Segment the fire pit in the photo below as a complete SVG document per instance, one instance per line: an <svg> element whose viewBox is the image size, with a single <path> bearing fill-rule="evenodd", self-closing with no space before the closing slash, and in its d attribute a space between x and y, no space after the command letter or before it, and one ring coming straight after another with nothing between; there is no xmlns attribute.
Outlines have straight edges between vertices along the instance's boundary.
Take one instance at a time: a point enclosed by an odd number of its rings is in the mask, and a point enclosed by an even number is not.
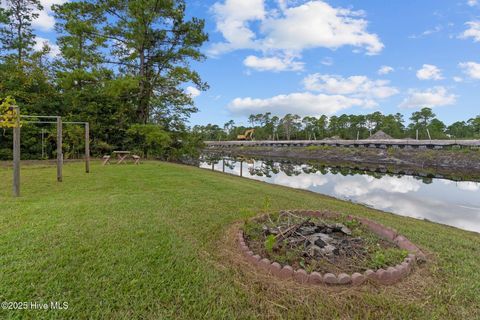
<svg viewBox="0 0 480 320"><path fill-rule="evenodd" d="M395 283L410 273L416 260L424 260L425 256L419 249L404 237L399 235L394 231L367 219L330 213L314 211L283 211L278 214L262 216L246 222L239 234L239 241L242 249L249 260L257 266L274 275L284 278L292 277L299 282L336 284L360 284L368 279L385 284Z"/></svg>

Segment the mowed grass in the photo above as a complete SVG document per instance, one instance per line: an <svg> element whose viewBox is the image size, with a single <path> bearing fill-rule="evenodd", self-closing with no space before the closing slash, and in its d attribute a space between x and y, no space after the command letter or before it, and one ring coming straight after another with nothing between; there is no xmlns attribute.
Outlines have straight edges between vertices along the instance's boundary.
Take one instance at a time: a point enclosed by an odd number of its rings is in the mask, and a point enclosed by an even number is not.
<svg viewBox="0 0 480 320"><path fill-rule="evenodd" d="M0 168L1 191L0 234L0 301L47 303L51 301L68 302L68 310L0 310L0 319L251 319L257 318L314 319L480 319L480 235L423 221L400 217L308 192L263 183L196 168L166 163L148 162L141 165L107 166L93 165L91 174L85 174L81 163L65 165L63 184L55 181L55 167L26 166L22 167L22 198L11 198L11 168ZM359 288L337 288L300 286L289 282L271 282L269 277L257 272L244 262L231 235L240 222L268 208L273 212L280 209L311 209L328 210L369 217L396 229L416 243L428 253L429 261L401 283L387 287L370 284Z"/></svg>

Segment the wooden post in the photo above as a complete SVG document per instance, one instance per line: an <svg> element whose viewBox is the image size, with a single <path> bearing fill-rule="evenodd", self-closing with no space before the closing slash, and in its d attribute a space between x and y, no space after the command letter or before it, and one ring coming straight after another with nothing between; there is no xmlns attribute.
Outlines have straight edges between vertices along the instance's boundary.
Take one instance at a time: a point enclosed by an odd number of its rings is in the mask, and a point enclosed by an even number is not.
<svg viewBox="0 0 480 320"><path fill-rule="evenodd" d="M13 129L13 163L14 167L13 176L13 193L15 197L20 197L20 114L18 106L14 107L16 119L15 122L15 126Z"/></svg>
<svg viewBox="0 0 480 320"><path fill-rule="evenodd" d="M214 171L214 163L212 159L212 171Z"/></svg>
<svg viewBox="0 0 480 320"><path fill-rule="evenodd" d="M420 139L419 138L419 132L417 128L416 133L416 140Z"/></svg>
<svg viewBox="0 0 480 320"><path fill-rule="evenodd" d="M85 124L85 169L86 173L89 173L90 171L90 153L89 134L89 124L87 121Z"/></svg>
<svg viewBox="0 0 480 320"><path fill-rule="evenodd" d="M63 145L62 138L62 120L60 116L58 116L57 119L57 180L58 182L62 182L63 178L63 173L62 175L63 167L63 158L62 143Z"/></svg>
<svg viewBox="0 0 480 320"><path fill-rule="evenodd" d="M45 150L44 137L45 131L42 127L41 133L42 151L42 160L46 159L45 158Z"/></svg>
<svg viewBox="0 0 480 320"><path fill-rule="evenodd" d="M225 160L223 157L222 162L222 171L224 174L225 170Z"/></svg>
<svg viewBox="0 0 480 320"><path fill-rule="evenodd" d="M243 160L241 160L240 163L240 177L244 176L243 175Z"/></svg>

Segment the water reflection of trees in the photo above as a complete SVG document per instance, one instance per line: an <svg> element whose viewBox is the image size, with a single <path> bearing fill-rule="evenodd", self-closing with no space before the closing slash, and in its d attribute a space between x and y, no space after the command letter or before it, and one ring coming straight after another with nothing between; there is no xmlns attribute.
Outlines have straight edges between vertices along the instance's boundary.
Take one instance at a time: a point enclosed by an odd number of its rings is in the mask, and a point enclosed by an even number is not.
<svg viewBox="0 0 480 320"><path fill-rule="evenodd" d="M209 153L201 155L200 161L210 166L213 165L224 164L227 169L234 170L237 164L248 163L248 173L252 176L267 177L269 178L281 172L288 176L298 176L302 174L315 174L319 173L323 175L329 174L346 176L363 175L367 175L376 179L380 179L385 176L396 177L400 178L407 173L399 173L389 172L386 168L382 167L374 169L368 169L356 167L338 166L316 162L307 162L295 161L288 159L282 160L260 159L255 159L250 157L238 156L232 156L221 154ZM433 176L420 176L410 173L416 179L430 185L433 181Z"/></svg>

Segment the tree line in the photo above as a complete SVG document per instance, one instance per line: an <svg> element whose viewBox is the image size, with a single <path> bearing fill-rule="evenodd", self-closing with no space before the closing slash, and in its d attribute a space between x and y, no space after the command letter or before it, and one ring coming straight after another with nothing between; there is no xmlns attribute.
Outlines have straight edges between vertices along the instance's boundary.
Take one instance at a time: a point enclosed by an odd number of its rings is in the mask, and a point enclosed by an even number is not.
<svg viewBox="0 0 480 320"><path fill-rule="evenodd" d="M247 129L255 128L254 139L259 140L318 140L327 138L350 139L364 139L381 130L392 137L400 139L406 138L419 139L480 139L480 116L464 121L458 121L448 126L436 117L431 108L422 108L421 110L413 112L409 119L410 123L406 124L404 117L401 113L383 115L379 111L364 115L344 114L338 116L334 115L329 117L323 115L319 117L307 116L303 117L293 114L288 114L282 117L274 116L269 112L262 114L253 114L248 117L249 126L237 126L233 120L226 122L222 127L215 124L199 125L193 127L193 131L200 135L206 140L234 140Z"/></svg>
<svg viewBox="0 0 480 320"><path fill-rule="evenodd" d="M40 0L5 0L0 8L0 103L8 98L14 98L22 114L63 116L65 121L86 121L90 123L93 155L97 155L117 149L131 150L146 155L174 159L194 151L200 142L199 138L191 135L186 123L190 115L197 111L191 96L184 89L187 84L200 90L206 90L209 86L189 64L193 61L202 61L205 57L199 49L208 37L204 30L204 21L194 17L186 19L186 1L132 0L94 0L69 2L51 7L56 19L55 28L58 50L44 42L42 50L35 50L36 36L32 24L42 7ZM51 125L41 125L24 123L22 127L22 159L38 159L45 148L45 157L53 157L55 152L55 127ZM81 155L83 148L82 126L65 125L64 147L66 157L76 157ZM11 130L4 130L0 136L0 159L11 159Z"/></svg>

